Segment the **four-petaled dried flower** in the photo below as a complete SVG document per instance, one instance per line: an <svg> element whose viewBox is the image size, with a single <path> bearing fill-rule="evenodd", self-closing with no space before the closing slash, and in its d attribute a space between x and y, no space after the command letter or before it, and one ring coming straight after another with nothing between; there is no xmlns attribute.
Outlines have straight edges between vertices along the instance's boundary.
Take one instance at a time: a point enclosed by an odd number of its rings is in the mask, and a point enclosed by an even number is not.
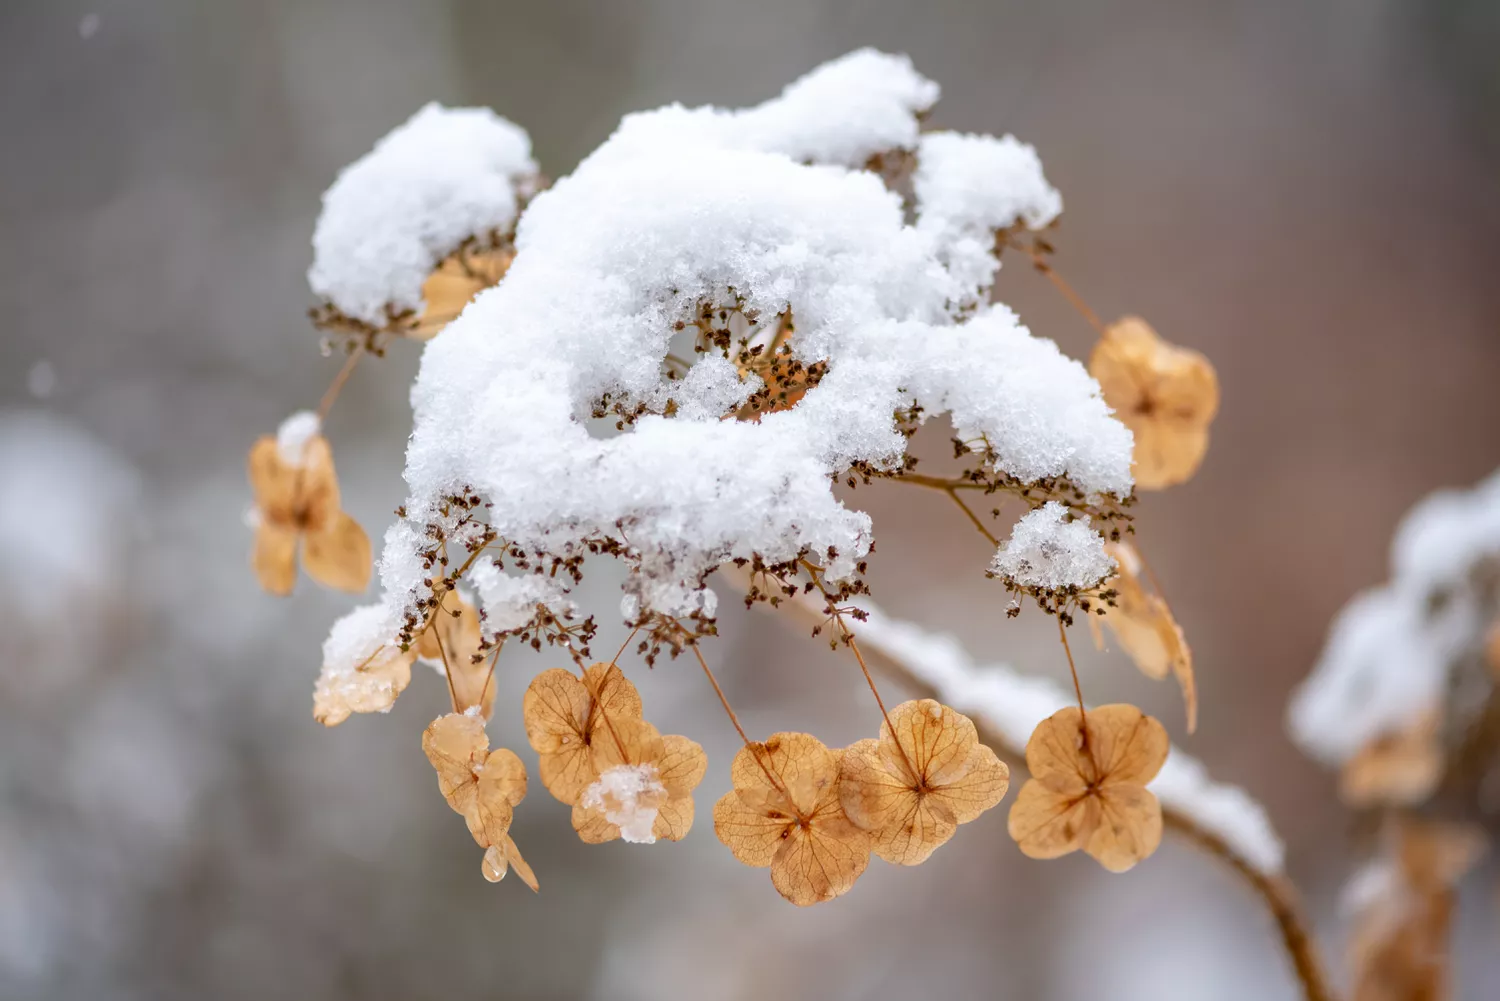
<svg viewBox="0 0 1500 1001"><path fill-rule="evenodd" d="M1219 388L1214 368L1202 354L1164 342L1143 319L1128 316L1108 326L1089 359L1089 371L1100 384L1106 401L1135 435L1133 473L1137 489L1160 489L1185 482L1195 473L1207 449L1209 427L1219 405Z"/></svg>
<svg viewBox="0 0 1500 1001"><path fill-rule="evenodd" d="M451 807L463 816L476 842L485 849L481 868L486 879L495 883L512 867L534 892L539 888L536 877L519 852L509 833L515 807L525 797L527 781L524 763L509 749L488 750L488 740L482 720L470 714L450 714L437 718L423 733L422 748L437 772L439 788Z"/></svg>
<svg viewBox="0 0 1500 1001"><path fill-rule="evenodd" d="M971 821L1000 802L1009 786L1009 768L980 740L970 719L931 699L908 701L891 711L889 725L882 723L879 739L862 739L845 750L840 769L840 800L849 819L872 835L872 850L883 859L896 864L916 865L955 834L957 825Z"/></svg>
<svg viewBox="0 0 1500 1001"><path fill-rule="evenodd" d="M842 751L830 749L806 733L777 733L762 743L753 743L741 749L731 765L732 789L716 803L714 813L715 833L741 863L758 867L770 867L773 886L788 900L801 907L836 898L849 890L868 865L871 837L848 819L839 798L839 774Z"/></svg>
<svg viewBox="0 0 1500 1001"><path fill-rule="evenodd" d="M539 754L539 774L544 785L557 800L569 805L577 803L582 793L600 777L598 750L601 742L612 741L611 728L624 720L640 720L642 704L635 687L614 664L597 663L587 668L582 679L562 668L544 671L531 682L523 699L524 724L530 744Z"/></svg>
<svg viewBox="0 0 1500 1001"><path fill-rule="evenodd" d="M1162 816L1159 801L1145 787L1165 762L1170 743L1161 724L1131 705L1117 704L1089 709L1085 717L1076 706L1063 709L1039 724L1027 744L1025 759L1032 777L1022 788L1009 814L1009 832L1025 855L1050 860L1081 848L1112 872L1124 872L1154 852L1162 836Z"/></svg>
<svg viewBox="0 0 1500 1001"><path fill-rule="evenodd" d="M591 844L620 839L633 843L654 843L658 838L677 842L689 832L695 816L692 792L702 780L708 762L700 745L681 735L661 735L654 726L642 719L611 720L611 733L602 734L594 746L593 762L600 776L582 792L572 811L572 824L582 840Z"/></svg>
<svg viewBox="0 0 1500 1001"><path fill-rule="evenodd" d="M1105 606L1103 620L1123 649L1143 674L1157 680L1165 678L1169 672L1175 676L1182 690L1186 709L1188 733L1195 731L1197 720L1197 699L1192 654L1181 628L1176 622L1166 601L1161 595L1147 591L1140 576L1144 565L1139 555L1128 542L1106 543L1106 550L1117 563L1118 573L1105 585L1117 592L1112 607ZM1090 616L1089 623L1097 644L1101 640L1095 618Z"/></svg>
<svg viewBox="0 0 1500 1001"><path fill-rule="evenodd" d="M279 434L262 436L253 444L248 457L249 477L255 497L257 520L252 563L263 589L275 595L289 595L295 582L298 546L301 542L303 566L314 580L326 586L356 594L366 589L373 564L369 538L357 522L341 509L339 488L328 442L319 432L315 414L295 414L284 423Z"/></svg>
<svg viewBox="0 0 1500 1001"><path fill-rule="evenodd" d="M461 713L477 706L481 718L488 720L492 714L495 690L492 680L492 664L484 654L482 627L478 611L455 591L436 591L440 602L429 627L414 639L413 649L417 655L445 672L450 686L455 712Z"/></svg>

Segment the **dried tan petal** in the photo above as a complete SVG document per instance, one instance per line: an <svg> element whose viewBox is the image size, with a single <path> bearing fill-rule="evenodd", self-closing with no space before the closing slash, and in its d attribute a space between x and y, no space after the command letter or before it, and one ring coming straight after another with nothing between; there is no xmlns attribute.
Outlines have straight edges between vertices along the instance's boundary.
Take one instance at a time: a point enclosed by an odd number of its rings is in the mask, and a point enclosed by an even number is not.
<svg viewBox="0 0 1500 1001"><path fill-rule="evenodd" d="M655 726L642 719L602 717L595 741L593 763L599 773L620 765L656 764L665 756L665 742Z"/></svg>
<svg viewBox="0 0 1500 1001"><path fill-rule="evenodd" d="M905 821L916 810L919 799L909 779L888 767L881 754L881 741L867 738L854 743L845 750L840 767L840 800L847 816L856 826L876 834L876 852L886 859L881 847L883 841L882 832Z"/></svg>
<svg viewBox="0 0 1500 1001"><path fill-rule="evenodd" d="M436 771L440 790L451 807L466 817L474 807L479 772L485 766L489 742L482 721L474 717L461 714L447 714L433 721L425 730L422 737L423 750Z"/></svg>
<svg viewBox="0 0 1500 1001"><path fill-rule="evenodd" d="M1140 577L1144 564L1135 550L1128 542L1107 543L1107 553L1116 560L1118 572L1107 585L1117 592L1113 607L1105 607L1104 621L1126 653L1143 673L1156 680L1164 679L1169 672L1175 676L1183 693L1189 734L1195 731L1197 719L1197 697L1192 655L1183 632L1176 622L1166 601L1159 595L1146 592Z"/></svg>
<svg viewBox="0 0 1500 1001"><path fill-rule="evenodd" d="M275 435L265 435L256 440L248 453L248 475L257 509L263 522L285 528L296 527L296 516L298 484L297 468L282 462Z"/></svg>
<svg viewBox="0 0 1500 1001"><path fill-rule="evenodd" d="M660 808L652 829L653 836L660 840L679 841L691 830L695 817L695 806L691 793L670 797Z"/></svg>
<svg viewBox="0 0 1500 1001"><path fill-rule="evenodd" d="M610 739L606 723L641 718L640 696L616 665L600 663L588 667L582 680L561 668L544 671L532 681L523 700L523 719L531 746L540 753L539 772L544 785L557 800L571 805L600 774L592 758L602 739ZM589 692L598 692L597 704Z"/></svg>
<svg viewBox="0 0 1500 1001"><path fill-rule="evenodd" d="M1162 833L1162 817L1159 802L1150 791L1135 783L1114 783L1098 791L1093 798L1099 802L1098 821L1084 847L1085 851L1107 869L1117 873L1126 871L1153 853L1160 844Z"/></svg>
<svg viewBox="0 0 1500 1001"><path fill-rule="evenodd" d="M882 722L880 743L881 755L889 769L911 780L931 785L942 785L961 774L967 766L971 751L978 743L976 728L968 718L932 699L906 701L890 712L889 724ZM908 764L917 771L915 776L909 775Z"/></svg>
<svg viewBox="0 0 1500 1001"><path fill-rule="evenodd" d="M1218 409L1219 389L1214 368L1202 354L1163 342L1144 320L1130 316L1108 326L1090 357L1089 371L1100 384L1106 400L1135 435L1134 476L1139 489L1159 489L1186 481L1196 470L1207 448L1207 429Z"/></svg>
<svg viewBox="0 0 1500 1001"><path fill-rule="evenodd" d="M948 809L958 824L968 823L999 804L1009 787L1009 768L988 745L978 744L972 750L964 773L946 784L930 791L928 796Z"/></svg>
<svg viewBox="0 0 1500 1001"><path fill-rule="evenodd" d="M339 511L331 516L322 530L317 532L309 531L304 537L303 564L309 575L317 582L331 588L351 593L361 593L367 589L372 569L372 552L369 538L361 526L349 514Z"/></svg>
<svg viewBox="0 0 1500 1001"><path fill-rule="evenodd" d="M509 250L493 249L474 253L460 251L443 260L424 282L421 293L426 307L411 326L410 336L420 340L430 339L446 327L480 291L498 284L515 255Z"/></svg>
<svg viewBox="0 0 1500 1001"><path fill-rule="evenodd" d="M440 605L429 628L417 637L414 646L419 657L444 668L451 686L456 712L464 712L477 705L484 720L491 718L496 687L492 682L493 658L483 650L482 625L478 611L453 591L439 595Z"/></svg>
<svg viewBox="0 0 1500 1001"><path fill-rule="evenodd" d="M871 849L868 835L841 816L819 824L793 825L771 862L772 883L781 895L797 906L808 906L834 898L848 892L867 866Z"/></svg>
<svg viewBox="0 0 1500 1001"><path fill-rule="evenodd" d="M1428 893L1455 888L1461 879L1483 856L1488 848L1488 839L1483 829L1474 825L1408 818L1400 825L1399 856L1402 873L1407 883L1417 890Z"/></svg>
<svg viewBox="0 0 1500 1001"><path fill-rule="evenodd" d="M1167 734L1159 722L1129 704L1112 704L1089 709L1086 717L1089 747L1085 756L1091 757L1098 770L1098 784L1131 783L1143 785L1155 778L1166 759L1170 745ZM1067 713L1073 714L1075 732L1078 709L1071 708L1054 715L1053 720Z"/></svg>
<svg viewBox="0 0 1500 1001"><path fill-rule="evenodd" d="M1380 737L1368 744L1344 764L1340 778L1340 797L1351 806L1362 807L1380 804L1396 806L1412 805L1423 801L1435 790L1443 772L1445 757L1440 739L1441 711L1434 709L1422 714L1403 730Z"/></svg>
<svg viewBox="0 0 1500 1001"><path fill-rule="evenodd" d="M1024 784L1012 806L1008 818L1008 832L1023 853L1032 858L1045 860L1060 857L1082 848L1099 824L1100 807L1097 798L1081 791L1072 795L1057 792L1034 778Z"/></svg>
<svg viewBox="0 0 1500 1001"><path fill-rule="evenodd" d="M527 785L525 766L513 752L505 748L499 748L489 754L477 776L472 808L465 815L471 833L482 847L501 844L506 836L513 818L514 808L525 796Z"/></svg>
<svg viewBox="0 0 1500 1001"><path fill-rule="evenodd" d="M1495 678L1500 679L1500 621L1491 625L1486 635L1485 646L1486 659L1491 672Z"/></svg>
<svg viewBox="0 0 1500 1001"><path fill-rule="evenodd" d="M510 867L533 892L539 892L539 883L532 869L522 856L513 839L507 835L502 842L502 847Z"/></svg>
<svg viewBox="0 0 1500 1001"><path fill-rule="evenodd" d="M381 647L363 664L353 670L330 670L326 664L315 686L314 697L314 718L325 726L334 726L344 721L352 713L384 712L389 709L410 681L414 653L410 651L404 653L394 646Z"/></svg>
<svg viewBox="0 0 1500 1001"><path fill-rule="evenodd" d="M706 754L698 743L684 736L672 734L663 737L663 755L657 762L660 778L673 798L689 795L702 781L707 767Z"/></svg>
<svg viewBox="0 0 1500 1001"><path fill-rule="evenodd" d="M784 838L796 822L790 814L782 814L750 806L734 789L717 800L714 809L714 833L741 863L756 867L770 866Z"/></svg>
<svg viewBox="0 0 1500 1001"><path fill-rule="evenodd" d="M1082 796L1095 778L1092 762L1086 763L1082 754L1084 743L1078 708L1067 707L1038 724L1028 741L1025 753L1026 763L1033 780L1070 799Z"/></svg>
<svg viewBox="0 0 1500 1001"><path fill-rule="evenodd" d="M291 593L296 579L296 554L298 535L295 531L263 520L256 531L252 556L252 566L262 588L271 595L284 596Z"/></svg>

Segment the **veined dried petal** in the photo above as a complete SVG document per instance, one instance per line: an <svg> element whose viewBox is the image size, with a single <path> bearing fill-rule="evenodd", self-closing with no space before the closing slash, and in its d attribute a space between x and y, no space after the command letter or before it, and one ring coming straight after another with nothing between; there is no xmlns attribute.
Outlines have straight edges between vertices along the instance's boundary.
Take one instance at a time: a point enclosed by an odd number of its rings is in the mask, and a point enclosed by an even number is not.
<svg viewBox="0 0 1500 1001"><path fill-rule="evenodd" d="M1117 593L1112 606L1104 606L1102 618L1122 648L1142 672L1149 677L1159 680L1171 673L1175 676L1183 693L1189 734L1195 731L1197 720L1197 693L1191 650L1165 599L1158 594L1148 592L1141 576L1144 565L1138 553L1128 542L1106 543L1106 550L1118 566L1117 573L1106 585Z"/></svg>
<svg viewBox="0 0 1500 1001"><path fill-rule="evenodd" d="M1135 435L1133 472L1137 489L1160 489L1187 481L1196 472L1208 445L1208 428L1219 407L1219 387L1213 366L1202 354L1164 342L1143 319L1128 316L1108 326L1090 357L1089 371L1099 383L1106 400Z"/></svg>
<svg viewBox="0 0 1500 1001"><path fill-rule="evenodd" d="M583 791L598 778L599 772L592 755L601 740L609 739L608 727L621 721L641 718L641 704L637 691L616 665L598 663L588 668L582 679L561 668L542 672L532 681L523 700L523 720L531 746L540 754L539 769L544 786L560 801L573 806Z"/></svg>
<svg viewBox="0 0 1500 1001"><path fill-rule="evenodd" d="M1435 707L1420 715L1401 731L1387 734L1371 742L1345 763L1340 776L1340 797L1351 806L1360 807L1375 805L1407 806L1422 802L1435 790L1446 763L1441 738L1442 711Z"/></svg>

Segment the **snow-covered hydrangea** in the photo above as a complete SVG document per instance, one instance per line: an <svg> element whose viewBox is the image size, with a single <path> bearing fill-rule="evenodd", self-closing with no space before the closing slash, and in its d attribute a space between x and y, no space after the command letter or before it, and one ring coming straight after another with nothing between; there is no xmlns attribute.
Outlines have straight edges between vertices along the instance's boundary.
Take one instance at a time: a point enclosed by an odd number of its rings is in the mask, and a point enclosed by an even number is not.
<svg viewBox="0 0 1500 1001"><path fill-rule="evenodd" d="M314 260L307 277L312 290L347 316L377 326L403 311L422 312L422 284L435 265L469 238L507 234L514 225L520 204L533 191L538 173L527 132L487 108L449 108L431 102L377 143L373 150L345 168L325 194L313 237Z"/></svg>
<svg viewBox="0 0 1500 1001"><path fill-rule="evenodd" d="M1498 616L1494 581L1500 578L1500 476L1498 472L1471 490L1443 490L1424 499L1407 514L1392 540L1392 579L1351 599L1335 620L1318 663L1295 695L1287 715L1292 736L1310 755L1330 765L1342 765L1375 740L1402 731L1443 706L1461 663L1480 654L1486 633ZM1487 588L1480 567L1490 567Z"/></svg>
<svg viewBox="0 0 1500 1001"><path fill-rule="evenodd" d="M584 808L601 811L608 822L619 827L621 839L630 843L651 844L656 842L653 828L662 805L667 799L667 791L655 763L637 764L621 764L604 771L597 780L585 789L579 801Z"/></svg>
<svg viewBox="0 0 1500 1001"><path fill-rule="evenodd" d="M1057 592L1094 588L1114 572L1117 562L1106 552L1104 539L1084 521L1068 519L1067 509L1055 500L1020 517L1013 528L1010 538L1001 544L990 564L990 573L1019 588L1044 592Z"/></svg>
<svg viewBox="0 0 1500 1001"><path fill-rule="evenodd" d="M284 420L278 428L276 439L277 452L282 462L289 466L301 466L305 458L305 451L308 444L321 430L321 420L316 412L305 410L293 413Z"/></svg>
<svg viewBox="0 0 1500 1001"><path fill-rule="evenodd" d="M480 503L485 544L509 556L505 573L540 571L564 585L583 554L607 553L629 568L621 610L626 620L711 618L716 610L704 577L730 560L811 561L830 583L849 580L873 545L870 518L834 497L832 484L852 471L894 474L903 468L910 425L944 413L997 481L1063 484L1081 497L1123 499L1131 493L1131 433L1115 420L1086 370L988 299L996 231L1050 223L1062 206L1031 148L1012 139L920 132L939 91L903 58L863 49L814 70L765 104L742 110L672 106L632 115L570 175L530 200L515 226L514 259L501 284L483 293L426 348L412 396L415 423L405 466L410 495L379 564L388 599L407 622L426 598L437 565L451 573L467 554L449 530L476 532L481 522L454 509L455 497ZM348 296L350 311L390 302L412 307L422 271L475 216L458 225L448 197L465 172L491 178L497 219L503 218L501 189L533 169L520 138L501 143L495 118L438 124L459 112L424 111L343 175L329 195L324 223L380 187L371 177L399 177L433 202L433 222L417 222L409 200L396 231L411 248L398 269L385 255L373 266L359 241L320 238L316 286ZM465 129L490 134L485 152L465 154L427 178L404 150L413 131L435 128L457 146ZM491 628L557 599L493 578L479 589ZM909 207L876 168L914 159L913 200Z"/></svg>

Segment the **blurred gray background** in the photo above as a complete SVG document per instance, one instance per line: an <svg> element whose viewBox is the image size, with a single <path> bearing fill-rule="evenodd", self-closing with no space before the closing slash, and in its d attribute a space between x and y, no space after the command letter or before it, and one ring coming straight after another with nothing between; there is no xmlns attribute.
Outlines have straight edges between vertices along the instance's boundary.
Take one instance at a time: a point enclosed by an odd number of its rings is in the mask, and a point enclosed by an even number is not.
<svg viewBox="0 0 1500 1001"><path fill-rule="evenodd" d="M1003 806L970 825L919 870L874 863L848 898L799 912L718 844L707 821L736 742L700 677L683 662L628 668L658 723L702 741L712 761L692 835L678 846L581 845L561 807L536 786L513 831L542 880L542 894L480 879L478 849L437 793L417 738L447 702L442 684L424 670L393 712L324 731L310 719L310 693L327 624L352 603L302 582L290 601L261 595L247 567L245 450L289 412L315 403L335 368L304 319L311 225L333 174L426 101L491 105L529 129L545 171L562 175L629 111L666 102L754 104L819 62L864 44L907 53L944 88L937 126L1015 134L1037 145L1067 204L1058 267L1106 316L1135 311L1218 365L1225 398L1208 461L1195 481L1139 505L1139 532L1197 652L1203 703L1201 732L1185 740L1176 691L1147 682L1117 654L1082 656L1090 696L1141 702L1223 779L1245 785L1271 809L1335 967L1343 935L1336 902L1359 836L1323 776L1288 744L1280 723L1288 692L1316 657L1328 619L1353 591L1385 577L1387 538L1404 508L1435 486L1473 482L1500 463L1500 4L1483 0L1283 0L1111 3L572 0L501 2L6 0L0 7L0 954L0 997L31 999L737 999L767 996L1233 1000L1292 997L1293 983L1262 912L1222 870L1174 842L1127 876L1110 876L1085 857L1028 862L1006 837ZM885 487L855 495L877 521L876 595L890 610L957 633L981 656L1060 677L1067 671L1047 622L1034 612L1010 623L982 569L990 554L940 498ZM729 612L710 652L752 733L804 727L837 744L874 731L874 712L850 664L777 624ZM400 468L416 349L398 343L383 362L361 366L329 424L349 509L378 537L401 496ZM1083 356L1092 332L1042 280L1012 266L998 291L1038 331ZM1491 873L1466 900L1461 997L1500 995ZM550 660L506 652L493 739L523 751L517 693ZM619 641L612 580L602 568L584 598L605 611L600 650Z"/></svg>

